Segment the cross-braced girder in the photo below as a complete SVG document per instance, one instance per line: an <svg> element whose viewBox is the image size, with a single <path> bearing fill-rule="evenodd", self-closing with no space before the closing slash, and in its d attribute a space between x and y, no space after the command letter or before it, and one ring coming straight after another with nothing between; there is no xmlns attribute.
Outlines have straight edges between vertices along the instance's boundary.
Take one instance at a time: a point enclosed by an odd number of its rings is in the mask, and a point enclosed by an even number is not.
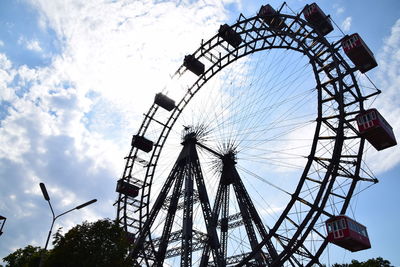
<svg viewBox="0 0 400 267"><path fill-rule="evenodd" d="M180 237L182 242L181 249L181 266L192 266L192 261L191 257L193 250L193 230L193 206L194 184L196 184L199 198L203 213L208 238L200 242L196 243L196 250L204 246L203 242L207 243L211 249L213 256L218 266L222 266L222 257L220 251L220 245L216 230L216 224L213 219L212 212L196 148L196 139L194 133L190 133L184 137L183 148L160 193L150 214L149 219L145 223L142 231L136 240L134 248L131 252L131 256L135 258L144 253L149 253L149 251L144 252L143 249L156 246L150 237L153 224L167 198L169 199L168 211L164 221L164 225L161 237L157 239L157 251L152 252L155 256L155 265L162 266L167 252L168 244L169 244L175 216L178 209L178 201L182 195L184 199L183 204L182 229ZM168 198L168 194L173 186L172 194ZM183 189L183 195L180 193Z"/></svg>

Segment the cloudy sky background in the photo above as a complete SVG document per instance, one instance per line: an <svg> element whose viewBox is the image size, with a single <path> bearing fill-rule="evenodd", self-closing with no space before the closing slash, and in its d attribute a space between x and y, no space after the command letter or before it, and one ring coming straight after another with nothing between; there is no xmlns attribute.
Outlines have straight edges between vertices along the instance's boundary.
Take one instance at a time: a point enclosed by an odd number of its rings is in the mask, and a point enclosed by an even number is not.
<svg viewBox="0 0 400 267"><path fill-rule="evenodd" d="M18 248L28 245L44 246L51 220L49 208L42 197L38 183L42 182L46 184L56 215L93 198L99 199L96 204L64 216L56 224L54 229L62 227L66 230L85 220L93 221L104 217L115 218L116 212L112 204L116 201L115 184L123 169L123 158L128 152L131 135L137 131L143 114L152 102L155 93L161 90L181 63L184 55L196 50L202 38L207 39L215 34L220 24L232 24L241 12L248 17L253 16L265 1L235 0L171 1L110 1L90 0L84 1L66 0L1 0L0 5L0 215L8 217L0 241L0 259ZM345 33L359 32L377 58L379 67L367 73L382 92L373 105L378 108L395 129L396 136L400 137L400 16L400 2L396 0L372 1L356 1L335 0L317 2L332 17ZM391 261L395 265L400 265L398 250L400 210L399 180L400 164L400 149L397 147L378 153L370 149L366 156L369 166L381 181L357 198L357 219L368 226L373 248L356 254L342 251L340 255L331 256L332 262L349 262L352 258L363 259L381 256ZM297 12L308 2L299 0L288 2L291 8ZM330 35L333 41L340 37L340 31ZM275 7L280 7L281 1L269 1Z"/></svg>

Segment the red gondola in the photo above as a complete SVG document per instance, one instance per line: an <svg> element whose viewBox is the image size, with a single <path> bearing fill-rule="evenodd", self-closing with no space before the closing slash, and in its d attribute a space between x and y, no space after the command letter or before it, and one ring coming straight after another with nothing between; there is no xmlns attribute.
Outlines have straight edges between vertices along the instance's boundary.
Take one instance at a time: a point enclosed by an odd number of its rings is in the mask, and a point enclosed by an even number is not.
<svg viewBox="0 0 400 267"><path fill-rule="evenodd" d="M316 3L311 3L313 4L308 5L307 4L303 10L303 13L306 20L318 31L323 35L325 35L333 31L333 27L331 22L329 19Z"/></svg>
<svg viewBox="0 0 400 267"><path fill-rule="evenodd" d="M369 143L374 146L378 150L382 150L396 145L397 143L392 127L389 124L376 109L370 109L360 113L356 117L358 128L361 136L367 139Z"/></svg>
<svg viewBox="0 0 400 267"><path fill-rule="evenodd" d="M359 70L364 73L377 66L377 63L372 52L357 33L352 34L352 35L344 37L341 43L344 51L346 54L352 61Z"/></svg>
<svg viewBox="0 0 400 267"><path fill-rule="evenodd" d="M258 16L268 24L269 26L280 29L284 28L286 25L283 20L279 15L279 14L271 5L267 4L266 6L262 5L258 13Z"/></svg>
<svg viewBox="0 0 400 267"><path fill-rule="evenodd" d="M332 218L326 221L326 225L328 234L327 241L353 252L367 249L371 247L366 227L344 215L340 215Z"/></svg>

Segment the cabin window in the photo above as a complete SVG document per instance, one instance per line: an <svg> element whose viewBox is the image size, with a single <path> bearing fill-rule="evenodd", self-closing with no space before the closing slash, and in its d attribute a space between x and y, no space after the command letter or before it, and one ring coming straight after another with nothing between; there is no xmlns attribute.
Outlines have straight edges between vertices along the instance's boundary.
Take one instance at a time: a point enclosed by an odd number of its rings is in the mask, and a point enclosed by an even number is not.
<svg viewBox="0 0 400 267"><path fill-rule="evenodd" d="M340 220L338 220L328 224L328 232L336 231L348 228L346 226L345 220L343 219Z"/></svg>
<svg viewBox="0 0 400 267"><path fill-rule="evenodd" d="M332 223L328 223L327 225L328 229L328 233L331 233L332 231Z"/></svg>
<svg viewBox="0 0 400 267"><path fill-rule="evenodd" d="M366 230L366 228L363 229L364 236L368 238L368 234Z"/></svg>
<svg viewBox="0 0 400 267"><path fill-rule="evenodd" d="M376 116L375 111L371 111L373 112L369 113L371 116L372 120L376 120Z"/></svg>
<svg viewBox="0 0 400 267"><path fill-rule="evenodd" d="M341 220L342 228L342 229L346 229L347 227L346 228L346 223L344 219Z"/></svg>
<svg viewBox="0 0 400 267"><path fill-rule="evenodd" d="M365 237L368 237L368 235L365 227L360 225L359 226L359 234Z"/></svg>
<svg viewBox="0 0 400 267"><path fill-rule="evenodd" d="M368 128L373 126L373 120L376 120L376 116L375 112L370 112L366 114L359 117L358 117L357 121L359 125L365 127L363 128Z"/></svg>
<svg viewBox="0 0 400 267"><path fill-rule="evenodd" d="M343 45L346 49L350 49L354 47L357 40L358 40L358 36L357 35L353 35L355 36L352 36L345 41Z"/></svg>
<svg viewBox="0 0 400 267"><path fill-rule="evenodd" d="M356 224L357 232L358 233L361 235L365 236L365 228L362 226L358 224Z"/></svg>
<svg viewBox="0 0 400 267"><path fill-rule="evenodd" d="M340 219L342 220L337 221L338 225L338 230L345 229L346 228L345 224L344 219Z"/></svg>
<svg viewBox="0 0 400 267"><path fill-rule="evenodd" d="M352 231L356 231L356 228L354 222L349 220L348 222L349 226L349 227Z"/></svg>
<svg viewBox="0 0 400 267"><path fill-rule="evenodd" d="M316 10L315 5L316 4L311 4L308 8L307 12L308 10L308 15L311 15L314 11L315 13L315 8Z"/></svg>

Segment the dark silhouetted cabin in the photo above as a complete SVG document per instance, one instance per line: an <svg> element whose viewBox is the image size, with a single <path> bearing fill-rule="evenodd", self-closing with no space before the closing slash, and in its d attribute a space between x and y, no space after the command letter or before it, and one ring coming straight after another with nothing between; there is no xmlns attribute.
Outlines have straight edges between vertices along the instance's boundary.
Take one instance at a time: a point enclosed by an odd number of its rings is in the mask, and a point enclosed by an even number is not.
<svg viewBox="0 0 400 267"><path fill-rule="evenodd" d="M344 37L341 43L344 51L358 69L363 73L364 73L377 66L377 63L372 52L357 33Z"/></svg>
<svg viewBox="0 0 400 267"><path fill-rule="evenodd" d="M275 11L275 9L273 9L271 5L267 4L266 6L262 5L258 13L258 16L266 23L271 27L278 28L276 29L281 29L285 27L286 25L280 16L278 12Z"/></svg>
<svg viewBox="0 0 400 267"><path fill-rule="evenodd" d="M378 150L382 150L396 145L397 143L392 127L389 124L383 117L376 109L369 109L358 114L356 117L358 128L361 136L367 139L368 142L372 145Z"/></svg>
<svg viewBox="0 0 400 267"><path fill-rule="evenodd" d="M367 249L371 247L370 241L368 236L366 227L344 215L340 215L332 218L326 221L326 225L328 234L327 238L328 242L332 243L353 252Z"/></svg>
<svg viewBox="0 0 400 267"><path fill-rule="evenodd" d="M149 140L142 136L134 135L132 139L132 146L137 148L147 153L151 151L153 147L153 142Z"/></svg>
<svg viewBox="0 0 400 267"><path fill-rule="evenodd" d="M184 59L184 63L183 65L189 70L195 74L199 76L203 74L205 69L205 67L203 63L202 63L192 55L186 55Z"/></svg>
<svg viewBox="0 0 400 267"><path fill-rule="evenodd" d="M175 107L175 101L169 98L161 93L157 93L155 97L155 98L154 102L161 107L169 111L173 110Z"/></svg>
<svg viewBox="0 0 400 267"><path fill-rule="evenodd" d="M122 180L122 179L117 182L116 192L126 195L133 198L137 197L139 192L139 187L136 186Z"/></svg>
<svg viewBox="0 0 400 267"><path fill-rule="evenodd" d="M220 36L223 40L227 42L231 45L236 48L241 44L242 40L241 36L227 24L223 24L225 25L221 25L218 32L218 36Z"/></svg>
<svg viewBox="0 0 400 267"><path fill-rule="evenodd" d="M311 3L313 4L308 5L307 4L303 10L303 13L306 20L319 32L324 36L334 30L331 22L329 18L325 14L316 3Z"/></svg>
<svg viewBox="0 0 400 267"><path fill-rule="evenodd" d="M129 232L125 232L125 237L129 244L134 244L135 240L135 234Z"/></svg>

